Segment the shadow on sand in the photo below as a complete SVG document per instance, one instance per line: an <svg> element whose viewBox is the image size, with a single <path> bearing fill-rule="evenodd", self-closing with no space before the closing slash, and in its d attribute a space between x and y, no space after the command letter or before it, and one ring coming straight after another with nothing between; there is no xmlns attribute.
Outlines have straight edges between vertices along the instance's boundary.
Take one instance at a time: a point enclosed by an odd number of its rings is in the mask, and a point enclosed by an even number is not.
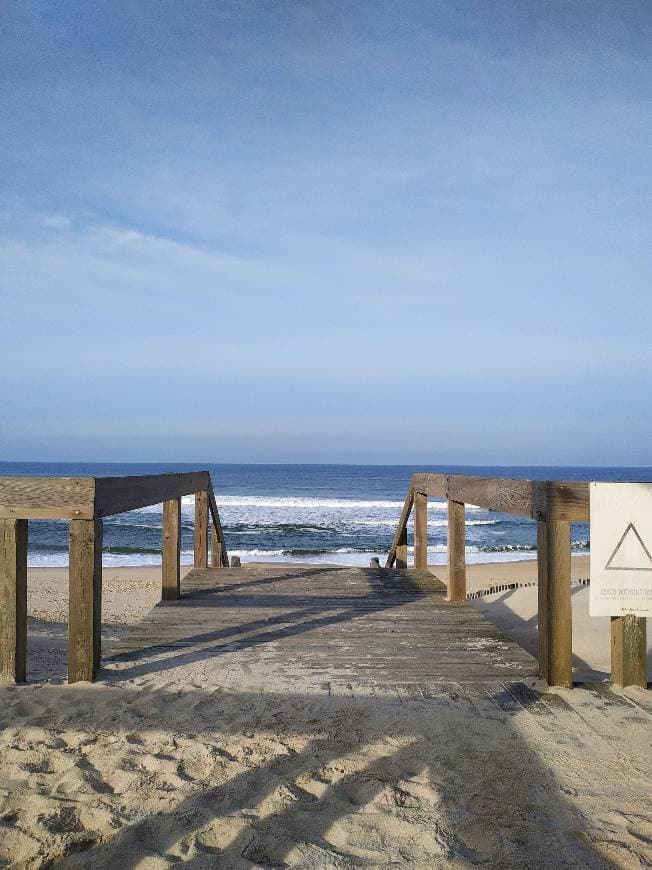
<svg viewBox="0 0 652 870"><path fill-rule="evenodd" d="M518 683L484 691L449 686L427 693L380 698L250 692L154 689L116 684L4 687L1 726L19 734L22 727L43 730L51 741L61 738L50 754L71 754L66 742L71 731L85 736L87 749L78 753L76 791L69 798L71 831L79 831L82 807L100 802L108 815L104 829L71 838L64 824L45 843L57 867L164 867L176 862L190 868L223 867L343 867L404 865L455 867L606 867L610 865L591 842L587 821L567 800L553 774L515 726L515 716L542 718L544 732L555 727L555 718L537 693ZM58 765L53 760L29 786L44 794ZM559 735L576 753L586 752L588 745L580 733ZM202 750L202 769L190 771L186 756ZM20 796L16 812L0 824L24 824ZM135 777L126 790L123 781L127 772ZM58 812L67 799L57 795Z"/></svg>

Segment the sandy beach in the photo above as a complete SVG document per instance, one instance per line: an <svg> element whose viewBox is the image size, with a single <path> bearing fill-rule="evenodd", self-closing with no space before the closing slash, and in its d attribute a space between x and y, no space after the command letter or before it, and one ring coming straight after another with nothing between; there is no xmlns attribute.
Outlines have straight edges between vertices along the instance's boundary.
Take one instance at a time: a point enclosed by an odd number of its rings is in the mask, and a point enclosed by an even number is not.
<svg viewBox="0 0 652 870"><path fill-rule="evenodd" d="M14 868L166 868L171 866L245 868L272 867L338 868L404 866L425 867L644 867L652 860L649 741L652 709L647 693L635 689L617 693L607 705L599 693L579 689L516 697L503 687L435 686L419 693L370 691L352 683L324 690L321 685L271 686L264 681L264 650L252 648L241 663L242 682L225 678L219 656L189 659L171 671L152 665L134 677L109 668L97 684L65 685L66 569L29 571L29 685L0 687L0 863ZM160 574L156 567L104 571L103 644L108 653L114 640L158 602ZM529 643L536 632L528 615L535 586L476 599L474 606L494 611ZM470 567L469 588L478 590L498 582L533 582L535 562ZM586 576L586 559L573 562L574 577ZM573 602L588 590L578 586ZM48 677L60 684L33 682Z"/></svg>

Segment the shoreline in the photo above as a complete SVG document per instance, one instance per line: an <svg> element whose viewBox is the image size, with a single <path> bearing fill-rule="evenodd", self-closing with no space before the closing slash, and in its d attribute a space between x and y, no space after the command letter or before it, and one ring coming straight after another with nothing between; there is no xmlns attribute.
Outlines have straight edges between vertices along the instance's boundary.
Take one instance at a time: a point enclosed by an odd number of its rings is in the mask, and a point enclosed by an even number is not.
<svg viewBox="0 0 652 870"><path fill-rule="evenodd" d="M502 583L519 582L537 582L537 560L528 559L467 564L467 592L473 592ZM161 576L161 565L104 566L102 573L103 577L103 590L111 593L119 587L129 586L136 582L143 583L143 591L158 590ZM56 590L68 577L68 566L39 567L28 567L28 614L40 618L30 610L29 587L35 592L45 585L56 595ZM573 554L571 561L571 577L573 581L589 578L589 556L584 554ZM429 564L428 569L443 582L447 584L447 565ZM242 570L268 564L278 567L296 565L296 562L275 562L271 563L257 562L243 562ZM181 580L192 570L193 565L181 565ZM127 610L133 609L134 602L122 602L127 605ZM109 616L114 614L114 608L109 606ZM332 563L316 563L325 566Z"/></svg>

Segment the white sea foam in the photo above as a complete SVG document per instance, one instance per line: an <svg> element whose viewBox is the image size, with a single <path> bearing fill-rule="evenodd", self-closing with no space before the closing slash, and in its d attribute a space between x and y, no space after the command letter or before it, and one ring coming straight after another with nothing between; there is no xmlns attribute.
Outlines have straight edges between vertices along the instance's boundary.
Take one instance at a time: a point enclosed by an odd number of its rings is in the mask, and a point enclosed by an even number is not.
<svg viewBox="0 0 652 870"><path fill-rule="evenodd" d="M374 555L384 560L403 507L403 500L294 496L218 495L217 499L229 553L247 561L331 562L364 565ZM107 567L133 565L160 565L161 557L157 550L162 524L162 505L139 509L106 521L105 546L110 542L114 549L103 554L103 562ZM508 519L509 525L502 525L506 520L476 506L466 505L467 562L505 561L534 558L534 553L527 549L528 532L512 534L512 523L526 522L513 517ZM429 559L435 565L446 561L447 502L430 498L428 505L428 526L430 533ZM192 564L193 554L188 548L194 519L194 496L190 495L182 498L184 549L181 563ZM67 566L67 554L58 547L49 552L42 545L29 554L29 566ZM411 540L413 524L412 518L409 523Z"/></svg>
<svg viewBox="0 0 652 870"><path fill-rule="evenodd" d="M347 511L354 510L361 511L383 509L381 510L395 509L400 513L404 504L402 500L369 500L338 498L286 497L227 495L216 493L216 502L219 510L234 508L267 509L301 509L311 511L317 509L323 509ZM430 499L428 503L429 512L447 513L447 502ZM189 512L194 509L194 495L182 496L182 512ZM161 503L137 509L130 513L146 513L159 512L163 509ZM467 512L483 511L485 509L468 503L465 507Z"/></svg>
<svg viewBox="0 0 652 870"><path fill-rule="evenodd" d="M358 566L368 566L371 557L378 557L382 565L387 556L387 550L371 550L362 552L353 548L342 547L330 552L295 556L282 549L229 549L229 555L239 556L244 562L260 562L327 563ZM466 560L467 564L520 561L536 559L536 551L520 550L485 551L478 547L470 546L466 548ZM161 566L161 555L156 553L116 554L104 552L102 559L103 567ZM28 560L29 567L68 567L68 553L45 553L30 554ZM434 565L445 565L447 558L446 547L442 545L428 547L428 563ZM181 555L181 565L193 565L193 552L185 549ZM408 547L408 553L413 556L413 547ZM581 549L582 554L588 554L588 549Z"/></svg>

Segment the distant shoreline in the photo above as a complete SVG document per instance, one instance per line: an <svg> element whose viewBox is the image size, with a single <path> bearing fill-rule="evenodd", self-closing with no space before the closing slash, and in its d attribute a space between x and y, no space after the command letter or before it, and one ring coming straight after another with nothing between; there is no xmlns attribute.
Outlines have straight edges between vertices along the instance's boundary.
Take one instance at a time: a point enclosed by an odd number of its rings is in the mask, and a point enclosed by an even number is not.
<svg viewBox="0 0 652 870"><path fill-rule="evenodd" d="M531 558L511 561L501 561L471 564L467 565L467 590L473 592L499 582L537 582L537 560ZM120 579L127 584L141 580L149 584L159 582L161 571L161 565L134 565L130 566L103 567L103 577L108 580ZM28 568L28 576L37 581L47 577L60 581L68 577L68 568L60 566L41 566ZM587 579L589 575L589 556L585 554L574 554L572 558L572 580ZM447 566L430 564L429 569L443 582L447 582ZM181 565L181 579L192 569L192 565ZM296 562L271 562L277 567L296 565ZM260 562L243 563L243 570L250 566L265 564ZM324 567L327 563L316 563Z"/></svg>

